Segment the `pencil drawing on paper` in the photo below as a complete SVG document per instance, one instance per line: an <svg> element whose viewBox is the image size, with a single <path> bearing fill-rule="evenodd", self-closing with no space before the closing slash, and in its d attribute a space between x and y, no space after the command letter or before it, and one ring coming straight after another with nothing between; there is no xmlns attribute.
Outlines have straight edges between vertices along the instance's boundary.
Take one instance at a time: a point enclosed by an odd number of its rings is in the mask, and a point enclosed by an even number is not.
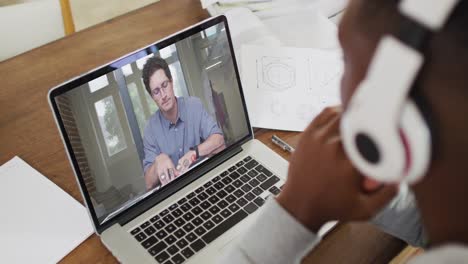
<svg viewBox="0 0 468 264"><path fill-rule="evenodd" d="M336 60L314 58L312 57L307 59L307 65L309 70L308 87L310 92L317 92L321 93L325 89L327 89L329 85L338 80L340 76L342 70L338 67L336 67L337 63Z"/></svg>
<svg viewBox="0 0 468 264"><path fill-rule="evenodd" d="M257 88L280 92L287 90L296 86L297 77L295 60L292 58L283 58L279 57L263 56L257 60Z"/></svg>

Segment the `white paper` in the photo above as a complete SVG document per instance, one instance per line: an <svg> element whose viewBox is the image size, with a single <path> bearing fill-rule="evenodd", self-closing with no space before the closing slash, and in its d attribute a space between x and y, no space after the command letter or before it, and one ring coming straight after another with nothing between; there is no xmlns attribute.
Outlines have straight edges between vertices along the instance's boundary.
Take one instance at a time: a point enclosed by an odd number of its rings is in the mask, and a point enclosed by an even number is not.
<svg viewBox="0 0 468 264"><path fill-rule="evenodd" d="M93 229L85 207L17 156L0 167L0 196L2 215L0 219L0 246L1 250L0 263L56 263L60 260L93 233Z"/></svg>
<svg viewBox="0 0 468 264"><path fill-rule="evenodd" d="M257 127L296 131L303 131L310 122L324 107L339 104L339 90L343 66L342 56L340 50L332 51L304 48L269 47L249 45L242 45L243 89L252 126Z"/></svg>

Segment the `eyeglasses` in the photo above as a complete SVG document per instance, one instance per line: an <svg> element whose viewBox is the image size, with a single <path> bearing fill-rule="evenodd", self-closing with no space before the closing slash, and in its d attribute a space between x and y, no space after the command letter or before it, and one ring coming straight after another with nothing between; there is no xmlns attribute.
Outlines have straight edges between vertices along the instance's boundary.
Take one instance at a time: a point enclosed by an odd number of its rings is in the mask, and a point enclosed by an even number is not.
<svg viewBox="0 0 468 264"><path fill-rule="evenodd" d="M162 83L160 88L158 87L154 89L151 91L151 95L154 97L157 97L161 95L161 91L167 92L167 88L170 82L172 81L168 80L167 80Z"/></svg>

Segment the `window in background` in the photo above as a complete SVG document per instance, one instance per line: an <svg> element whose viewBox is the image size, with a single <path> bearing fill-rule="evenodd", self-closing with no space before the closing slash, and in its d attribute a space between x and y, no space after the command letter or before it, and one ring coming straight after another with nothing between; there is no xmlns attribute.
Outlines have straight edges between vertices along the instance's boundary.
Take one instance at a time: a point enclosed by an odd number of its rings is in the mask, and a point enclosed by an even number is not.
<svg viewBox="0 0 468 264"><path fill-rule="evenodd" d="M95 103L95 107L101 131L106 144L107 150L109 157L110 157L123 150L126 149L127 145L124 137L122 127L119 119L114 101L112 96L108 96L100 100Z"/></svg>

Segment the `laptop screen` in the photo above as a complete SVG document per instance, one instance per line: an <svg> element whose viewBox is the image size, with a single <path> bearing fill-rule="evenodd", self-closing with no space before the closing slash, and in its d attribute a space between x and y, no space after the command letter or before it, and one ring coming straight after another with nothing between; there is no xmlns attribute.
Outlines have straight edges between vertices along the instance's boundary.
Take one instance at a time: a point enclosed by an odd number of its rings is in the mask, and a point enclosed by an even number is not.
<svg viewBox="0 0 468 264"><path fill-rule="evenodd" d="M61 86L50 97L69 152L92 214L96 225L102 224L149 196L170 187L173 182L188 175L190 171L226 150L251 134L244 101L240 87L238 74L224 17L206 22L129 55Z"/></svg>

